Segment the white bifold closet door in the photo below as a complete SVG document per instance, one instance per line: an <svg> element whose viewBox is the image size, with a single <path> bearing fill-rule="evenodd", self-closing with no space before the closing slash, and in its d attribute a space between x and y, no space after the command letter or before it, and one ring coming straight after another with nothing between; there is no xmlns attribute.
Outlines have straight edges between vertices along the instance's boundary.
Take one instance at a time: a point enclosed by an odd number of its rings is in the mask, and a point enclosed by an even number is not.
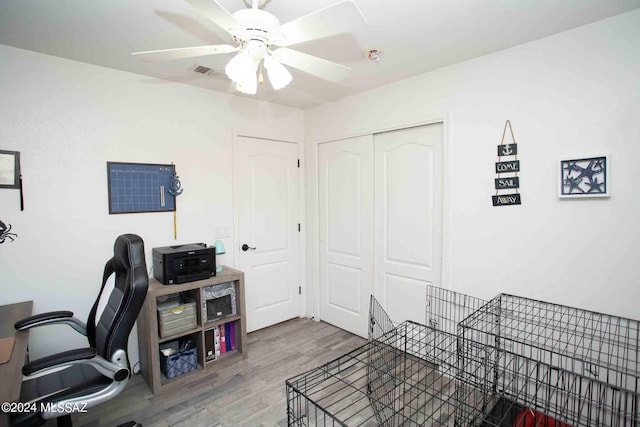
<svg viewBox="0 0 640 427"><path fill-rule="evenodd" d="M394 322L410 320L425 324L426 285L430 284L441 285L442 235L442 154L443 138L442 123L384 133L375 135L375 284L374 293Z"/></svg>
<svg viewBox="0 0 640 427"><path fill-rule="evenodd" d="M426 285L440 285L442 250L442 194L443 130L442 123L428 125L324 143L319 145L319 207L321 319L364 337L367 333L369 295L374 293L394 322L413 320L421 323L425 322Z"/></svg>
<svg viewBox="0 0 640 427"><path fill-rule="evenodd" d="M367 336L369 297L371 293L373 277L373 161L373 135L320 144L319 149L319 196L320 276L321 319L360 336Z"/></svg>

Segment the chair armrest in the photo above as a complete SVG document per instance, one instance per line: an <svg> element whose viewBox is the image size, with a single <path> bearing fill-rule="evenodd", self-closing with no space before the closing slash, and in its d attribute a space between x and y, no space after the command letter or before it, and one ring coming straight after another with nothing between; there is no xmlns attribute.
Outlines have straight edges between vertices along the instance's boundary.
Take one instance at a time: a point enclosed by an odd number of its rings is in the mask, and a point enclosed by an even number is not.
<svg viewBox="0 0 640 427"><path fill-rule="evenodd" d="M24 365L22 369L23 375L28 376L32 375L40 371L53 367L58 367L70 364L68 363L86 359L91 359L97 355L96 349L89 347L87 348L83 348L71 350L55 354L38 359Z"/></svg>
<svg viewBox="0 0 640 427"><path fill-rule="evenodd" d="M126 354L123 350L119 350L114 353L113 361L107 360L98 355L95 348L84 348L76 349L48 356L31 362L25 365L22 370L23 374L28 377L33 376L37 377L48 374L65 367L78 364L85 364L91 366L106 377L120 382L126 379L130 376Z"/></svg>
<svg viewBox="0 0 640 427"><path fill-rule="evenodd" d="M86 336L86 325L82 322L74 317L72 311L53 311L34 315L15 322L14 327L16 330L20 331L31 328L53 324L67 324L82 335Z"/></svg>

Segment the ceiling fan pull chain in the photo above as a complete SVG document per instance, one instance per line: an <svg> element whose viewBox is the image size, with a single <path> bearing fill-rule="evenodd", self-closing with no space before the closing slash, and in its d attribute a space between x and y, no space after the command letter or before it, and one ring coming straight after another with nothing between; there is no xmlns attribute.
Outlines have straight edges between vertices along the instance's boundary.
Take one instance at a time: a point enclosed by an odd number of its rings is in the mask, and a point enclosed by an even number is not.
<svg viewBox="0 0 640 427"><path fill-rule="evenodd" d="M264 81L263 72L263 68L264 68L263 64L263 60L261 60L259 64L258 84L262 85Z"/></svg>

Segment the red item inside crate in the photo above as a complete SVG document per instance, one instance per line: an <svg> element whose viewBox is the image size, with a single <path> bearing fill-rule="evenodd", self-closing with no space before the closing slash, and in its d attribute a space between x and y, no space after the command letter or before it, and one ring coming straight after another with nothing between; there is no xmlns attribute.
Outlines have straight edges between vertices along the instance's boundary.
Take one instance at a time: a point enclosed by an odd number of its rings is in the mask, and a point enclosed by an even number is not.
<svg viewBox="0 0 640 427"><path fill-rule="evenodd" d="M538 411L535 411L529 408L523 408L518 414L512 427L571 427L570 425L563 422L558 421L555 419Z"/></svg>

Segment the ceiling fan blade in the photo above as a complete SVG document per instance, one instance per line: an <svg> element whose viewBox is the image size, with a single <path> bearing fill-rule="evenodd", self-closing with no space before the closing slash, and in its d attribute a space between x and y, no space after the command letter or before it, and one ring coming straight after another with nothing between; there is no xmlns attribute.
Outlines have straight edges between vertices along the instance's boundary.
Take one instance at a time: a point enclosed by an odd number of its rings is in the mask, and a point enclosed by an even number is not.
<svg viewBox="0 0 640 427"><path fill-rule="evenodd" d="M326 80L337 83L343 80L351 70L351 68L304 53L286 48L279 48L272 52L273 57L281 63Z"/></svg>
<svg viewBox="0 0 640 427"><path fill-rule="evenodd" d="M229 45L209 45L207 46L202 46L170 49L139 52L131 53L135 56L147 62L172 60L210 55L235 52L241 48Z"/></svg>
<svg viewBox="0 0 640 427"><path fill-rule="evenodd" d="M234 28L240 27L240 25L234 17L219 3L215 0L186 0L189 4L195 8L206 17L214 23L226 31L231 33Z"/></svg>
<svg viewBox="0 0 640 427"><path fill-rule="evenodd" d="M296 19L280 26L279 31L285 40L274 42L279 46L289 46L311 40L318 39L341 33L348 32L358 25L367 22L366 20L353 0L344 0L335 4Z"/></svg>

